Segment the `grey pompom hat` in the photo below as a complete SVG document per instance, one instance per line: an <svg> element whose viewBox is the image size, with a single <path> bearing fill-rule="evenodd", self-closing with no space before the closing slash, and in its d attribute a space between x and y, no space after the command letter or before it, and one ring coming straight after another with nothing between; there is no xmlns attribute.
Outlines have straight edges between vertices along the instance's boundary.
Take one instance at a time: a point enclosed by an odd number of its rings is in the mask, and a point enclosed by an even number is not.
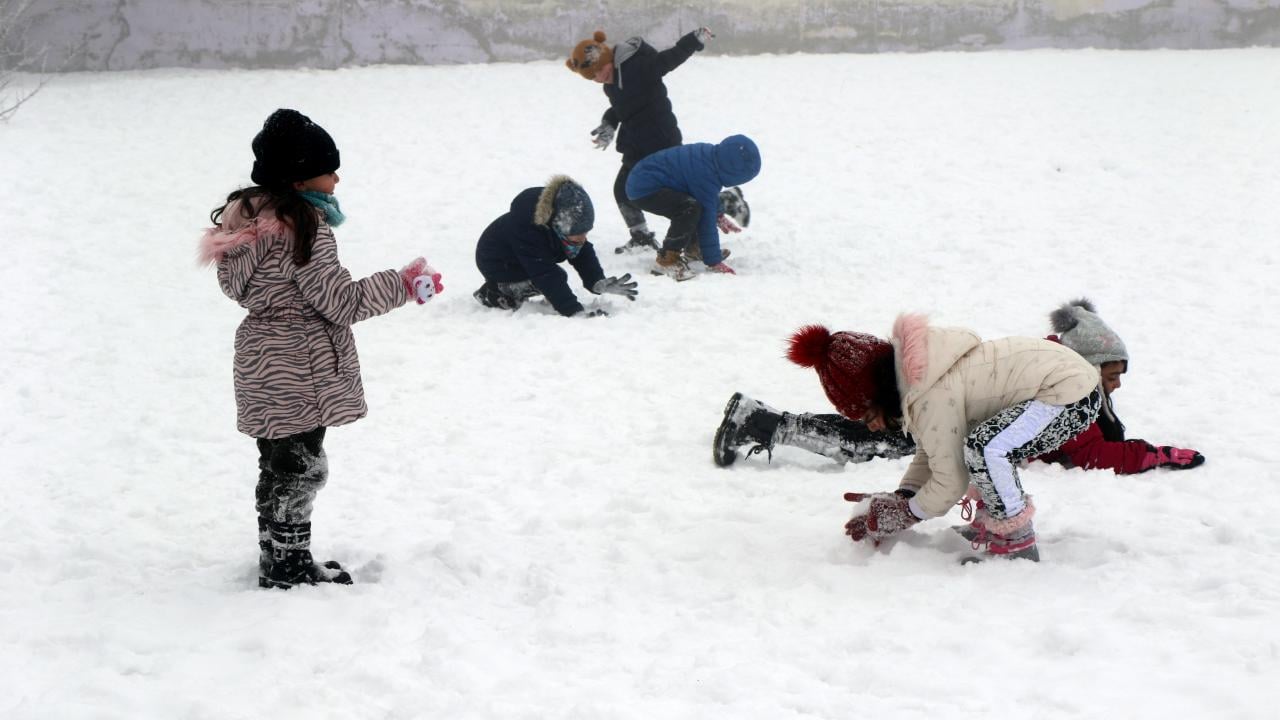
<svg viewBox="0 0 1280 720"><path fill-rule="evenodd" d="M1060 343L1074 350L1094 366L1100 366L1105 363L1119 361L1128 364L1129 356L1124 342L1098 315L1092 302L1084 297L1064 304L1050 314L1051 323Z"/></svg>

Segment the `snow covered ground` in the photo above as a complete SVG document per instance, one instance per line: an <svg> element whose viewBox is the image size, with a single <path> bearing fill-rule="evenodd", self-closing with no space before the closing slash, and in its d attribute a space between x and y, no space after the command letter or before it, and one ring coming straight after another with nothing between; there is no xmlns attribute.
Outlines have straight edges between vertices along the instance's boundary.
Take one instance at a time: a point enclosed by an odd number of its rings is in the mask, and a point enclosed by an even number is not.
<svg viewBox="0 0 1280 720"><path fill-rule="evenodd" d="M1202 52L1048 52L854 56L696 57L667 78L687 142L745 132L760 144L764 172L744 189L755 213L752 228L725 241L739 275L674 283L645 274L650 258L612 254L626 233L609 197L618 154L592 150L589 135L607 104L599 89L553 63L303 71L167 71L59 76L0 130L0 285L0 685L0 718L142 718L1273 718L1280 700L1280 475L1277 471L1280 50ZM784 338L804 322L886 334L896 313L913 309L990 336L1047 334L1050 310L1080 294L1091 297L1134 356L1116 405L1132 436L1200 449L1209 459L1202 469L1127 477L1032 465L1023 478L1039 504L1043 562L959 566L948 519L930 521L882 550L853 546L842 533L845 491L893 489L907 461L841 466L790 448L716 469L709 448L726 399L737 389L787 410L829 411L814 373L782 360ZM212 207L249 177L251 137L276 107L297 107L330 130L341 148L342 260L359 277L425 255L445 274L443 296L356 326L371 416L328 435L332 477L316 508L316 550L353 568L357 585L268 592L255 587L254 443L235 431L230 358L241 311L194 262L195 243ZM516 193L559 172L580 179L597 200L596 242L608 272L638 275L640 300L600 299L609 319L564 320L539 302L512 315L475 304L474 240Z"/></svg>

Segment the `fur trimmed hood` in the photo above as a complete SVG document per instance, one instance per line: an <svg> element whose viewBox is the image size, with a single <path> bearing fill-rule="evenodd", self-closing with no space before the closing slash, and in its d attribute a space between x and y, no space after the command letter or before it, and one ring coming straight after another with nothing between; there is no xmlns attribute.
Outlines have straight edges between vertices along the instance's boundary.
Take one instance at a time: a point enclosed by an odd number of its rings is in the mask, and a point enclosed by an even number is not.
<svg viewBox="0 0 1280 720"><path fill-rule="evenodd" d="M197 251L197 262L203 266L218 264L227 256L258 241L260 236L276 236L289 233L289 228L272 213L261 213L252 218L246 218L242 212L242 202L236 199L227 205L221 216L222 221L221 225L206 229L199 240Z"/></svg>
<svg viewBox="0 0 1280 720"><path fill-rule="evenodd" d="M532 220L533 224L550 228L563 237L588 233L592 229L594 222L594 209L590 198L583 187L567 175L555 175L549 179L539 195L535 206Z"/></svg>
<svg viewBox="0 0 1280 720"><path fill-rule="evenodd" d="M912 404L954 366L959 359L981 344L981 338L971 330L960 328L931 327L927 315L907 313L897 316L890 340L895 349L897 378L902 400L904 426L910 426Z"/></svg>

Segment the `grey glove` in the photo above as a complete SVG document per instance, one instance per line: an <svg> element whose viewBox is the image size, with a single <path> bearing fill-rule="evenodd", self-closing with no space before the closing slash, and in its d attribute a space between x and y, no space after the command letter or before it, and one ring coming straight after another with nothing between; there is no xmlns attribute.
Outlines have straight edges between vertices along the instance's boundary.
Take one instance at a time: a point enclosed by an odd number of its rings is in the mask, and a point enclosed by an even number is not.
<svg viewBox="0 0 1280 720"><path fill-rule="evenodd" d="M595 148L603 150L607 148L612 141L617 127L603 123L590 132L594 138L593 143Z"/></svg>
<svg viewBox="0 0 1280 720"><path fill-rule="evenodd" d="M710 29L704 26L694 31L695 38L705 47L710 39L716 37L710 30Z"/></svg>
<svg viewBox="0 0 1280 720"><path fill-rule="evenodd" d="M604 278L593 284L592 291L597 294L615 294L624 296L628 299L634 301L638 293L637 289L637 282L631 279L631 274L627 273L620 277L610 277Z"/></svg>

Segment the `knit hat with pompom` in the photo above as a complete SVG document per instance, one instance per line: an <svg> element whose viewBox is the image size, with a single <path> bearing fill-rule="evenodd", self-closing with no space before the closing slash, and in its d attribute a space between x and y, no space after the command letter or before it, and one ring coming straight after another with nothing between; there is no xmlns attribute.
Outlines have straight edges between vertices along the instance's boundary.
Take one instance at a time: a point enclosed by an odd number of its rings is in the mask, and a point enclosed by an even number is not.
<svg viewBox="0 0 1280 720"><path fill-rule="evenodd" d="M893 373L893 347L888 341L865 333L843 331L832 333L821 324L801 327L790 339L786 357L802 367L810 367L816 370L826 396L841 415L854 420L862 420L867 410L874 406L882 406L886 397L894 397L897 391ZM897 408L880 408L891 411ZM891 387L881 387L887 383Z"/></svg>
<svg viewBox="0 0 1280 720"><path fill-rule="evenodd" d="M1099 316L1093 303L1085 297L1064 304L1050 314L1051 325L1058 334L1057 339L1061 344L1075 351L1093 365L1098 367L1107 362L1125 362L1126 370L1129 358L1126 346L1121 339Z"/></svg>

